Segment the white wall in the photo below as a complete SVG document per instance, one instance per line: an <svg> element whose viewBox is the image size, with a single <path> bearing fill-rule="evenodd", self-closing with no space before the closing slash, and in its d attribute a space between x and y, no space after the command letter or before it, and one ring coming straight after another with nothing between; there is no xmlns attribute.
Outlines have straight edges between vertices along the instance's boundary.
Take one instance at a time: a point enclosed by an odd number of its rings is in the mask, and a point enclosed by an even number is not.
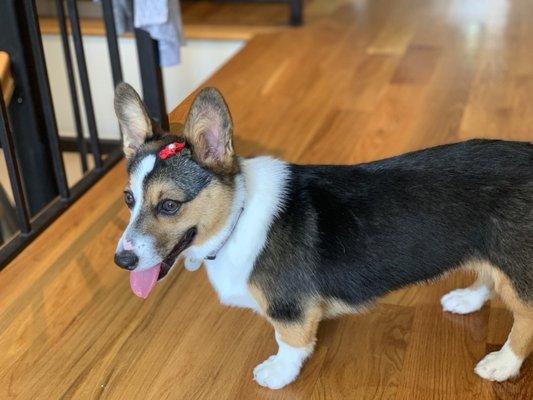
<svg viewBox="0 0 533 400"><path fill-rule="evenodd" d="M182 48L182 63L178 66L164 68L163 73L167 111L171 110L204 81L243 46L243 41L203 40L189 40L186 46ZM104 37L85 36L84 44L99 138L119 138L118 127L113 109L113 85L107 45ZM67 77L60 37L56 35L43 35L43 43L54 105L60 136L75 136L75 128ZM120 38L119 43L124 80L141 92L139 69L134 38ZM83 109L83 99L80 85L78 80L79 102ZM84 113L83 115L84 133L88 136ZM72 42L71 44L72 58L76 65Z"/></svg>

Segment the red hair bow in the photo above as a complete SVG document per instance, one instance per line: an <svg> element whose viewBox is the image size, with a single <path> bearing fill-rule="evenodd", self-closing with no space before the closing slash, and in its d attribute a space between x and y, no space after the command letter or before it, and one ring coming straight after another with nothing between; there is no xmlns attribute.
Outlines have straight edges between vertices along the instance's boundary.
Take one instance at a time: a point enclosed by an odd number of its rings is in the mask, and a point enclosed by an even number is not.
<svg viewBox="0 0 533 400"><path fill-rule="evenodd" d="M183 142L174 142L169 144L159 151L158 155L160 159L165 160L178 154L185 148L185 143Z"/></svg>

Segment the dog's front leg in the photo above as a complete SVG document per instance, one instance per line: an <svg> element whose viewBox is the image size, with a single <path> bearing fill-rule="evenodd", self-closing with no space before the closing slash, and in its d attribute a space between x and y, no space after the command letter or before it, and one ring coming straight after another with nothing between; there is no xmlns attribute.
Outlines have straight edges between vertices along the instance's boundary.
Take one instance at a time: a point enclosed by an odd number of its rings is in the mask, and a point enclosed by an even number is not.
<svg viewBox="0 0 533 400"><path fill-rule="evenodd" d="M309 344L301 347L296 346L292 346L286 343L280 338L280 334L276 331L276 340L279 346L277 354L271 356L256 367L253 372L254 378L259 385L274 389L279 389L294 381L298 376L301 368L304 362L313 352L314 343Z"/></svg>
<svg viewBox="0 0 533 400"><path fill-rule="evenodd" d="M319 307L312 307L305 312L301 319L287 322L269 318L275 329L275 337L278 344L278 350L277 354L273 355L254 369L254 379L261 385L273 389L279 389L294 381L298 376L305 360L312 354L316 340L316 333L321 317L321 312Z"/></svg>

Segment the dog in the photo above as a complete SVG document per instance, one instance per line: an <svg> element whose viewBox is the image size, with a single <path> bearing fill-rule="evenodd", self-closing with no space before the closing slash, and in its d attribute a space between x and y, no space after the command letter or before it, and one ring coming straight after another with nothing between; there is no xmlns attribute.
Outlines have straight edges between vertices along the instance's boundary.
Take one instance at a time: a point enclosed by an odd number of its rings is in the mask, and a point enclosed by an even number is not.
<svg viewBox="0 0 533 400"><path fill-rule="evenodd" d="M493 381L503 381L516 376L533 346L533 144L482 139L440 146L366 164L339 166L290 164L271 157L241 158L234 153L233 124L227 104L218 90L209 87L201 90L192 103L181 136L164 132L149 117L136 91L124 82L115 89L115 109L123 135L129 181L123 196L131 217L115 252L115 264L130 271L131 289L143 299L181 258L186 269L194 271L204 264L209 280L224 305L250 308L266 318L274 328L279 351L255 368L252 375L258 384L275 390L295 381L305 360L312 354L320 320L360 311L378 298L401 287L434 279L459 268L476 271L478 279L469 288L454 290L441 298L444 311L465 314L477 311L496 292L514 315L514 325L503 347L482 359L474 369L480 377Z"/></svg>

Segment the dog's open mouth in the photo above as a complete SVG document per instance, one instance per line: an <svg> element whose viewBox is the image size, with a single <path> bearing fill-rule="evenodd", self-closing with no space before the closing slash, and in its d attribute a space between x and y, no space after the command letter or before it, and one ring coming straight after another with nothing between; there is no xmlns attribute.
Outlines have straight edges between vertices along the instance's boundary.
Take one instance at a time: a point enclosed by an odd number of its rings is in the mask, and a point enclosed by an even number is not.
<svg viewBox="0 0 533 400"><path fill-rule="evenodd" d="M168 273L175 262L177 257L191 244L193 240L196 235L197 231L196 227L193 227L188 230L185 233L182 237L174 247L167 257L163 260L157 280L164 278Z"/></svg>
<svg viewBox="0 0 533 400"><path fill-rule="evenodd" d="M166 276L174 264L180 253L190 246L197 232L196 226L192 228L188 229L171 251L162 262L155 265L149 269L138 271L133 270L130 274L130 285L132 290L137 296L145 299L153 289L158 281Z"/></svg>

